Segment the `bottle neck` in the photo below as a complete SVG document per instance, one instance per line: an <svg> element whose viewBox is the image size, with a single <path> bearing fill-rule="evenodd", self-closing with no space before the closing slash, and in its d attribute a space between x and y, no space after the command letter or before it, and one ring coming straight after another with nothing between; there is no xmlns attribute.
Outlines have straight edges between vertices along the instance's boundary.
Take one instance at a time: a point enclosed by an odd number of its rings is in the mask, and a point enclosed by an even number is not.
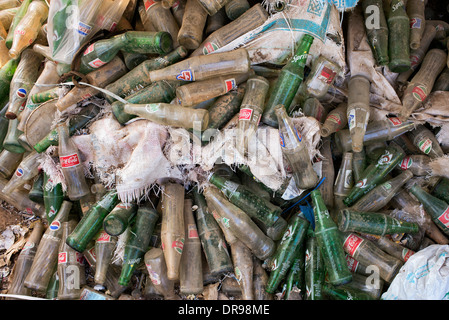
<svg viewBox="0 0 449 320"><path fill-rule="evenodd" d="M293 56L286 65L284 69L291 71L299 69L303 69L305 67L307 60L309 51L314 39L313 37L305 33L294 55Z"/></svg>

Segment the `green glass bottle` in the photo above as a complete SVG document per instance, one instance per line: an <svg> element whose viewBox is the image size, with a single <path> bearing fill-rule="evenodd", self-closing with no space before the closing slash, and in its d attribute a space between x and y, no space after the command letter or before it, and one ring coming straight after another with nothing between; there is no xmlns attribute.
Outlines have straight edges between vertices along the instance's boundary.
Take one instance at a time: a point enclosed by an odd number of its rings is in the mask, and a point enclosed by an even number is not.
<svg viewBox="0 0 449 320"><path fill-rule="evenodd" d="M103 196L103 198L91 207L89 209L77 225L73 232L68 236L66 241L68 245L79 252L83 252L88 244L100 230L102 226L104 218L108 215L119 202L116 190L111 190Z"/></svg>
<svg viewBox="0 0 449 320"><path fill-rule="evenodd" d="M193 192L194 202L198 207L195 212L197 227L204 254L206 258L211 275L218 275L233 271L233 265L224 236L220 227L208 209L206 201L203 195L199 193L197 187Z"/></svg>
<svg viewBox="0 0 449 320"><path fill-rule="evenodd" d="M23 0L11 23L7 36L5 40L5 41L6 46L9 50L12 46L14 34L16 27L19 23L26 13L30 4L33 0Z"/></svg>
<svg viewBox="0 0 449 320"><path fill-rule="evenodd" d="M297 255L292 264L285 278L283 290L283 300L289 300L291 293L293 289L300 289L300 292L303 293L305 292L305 281L304 277L305 267L305 239L301 244L301 248L298 250Z"/></svg>
<svg viewBox="0 0 449 320"><path fill-rule="evenodd" d="M52 277L51 278L46 291L46 297L44 298L51 300L57 300L59 288L59 278L57 270L57 264L55 267L55 270Z"/></svg>
<svg viewBox="0 0 449 320"><path fill-rule="evenodd" d="M272 90L267 101L264 112L261 119L262 122L273 127L277 127L278 121L274 110L276 106L280 104L284 105L288 114L291 103L297 92L300 85L304 78L304 68L306 64L309 50L314 40L313 36L306 34L304 34L294 55L293 56L282 69L273 89Z"/></svg>
<svg viewBox="0 0 449 320"><path fill-rule="evenodd" d="M89 104L82 108L78 114L71 115L67 123L68 124L69 134L71 136L76 132L86 126L91 120L97 116L101 109L97 105L93 104ZM37 143L32 147L39 153L44 152L50 146L55 146L59 145L59 136L57 128L52 130L43 138Z"/></svg>
<svg viewBox="0 0 449 320"><path fill-rule="evenodd" d="M59 98L61 91L61 87L58 86L41 92L37 92L31 95L30 98L31 103L39 105L40 104L48 101L54 99ZM67 90L69 89L66 86Z"/></svg>
<svg viewBox="0 0 449 320"><path fill-rule="evenodd" d="M128 285L131 279L133 273L142 260L148 249L151 237L156 223L159 218L158 212L149 205L141 205L138 209L135 217L129 227L129 233L126 242L124 252L124 261L123 261L121 274L119 280L119 285Z"/></svg>
<svg viewBox="0 0 449 320"><path fill-rule="evenodd" d="M440 181L436 184L431 192L432 195L448 203L449 203L449 178L443 177L441 177Z"/></svg>
<svg viewBox="0 0 449 320"><path fill-rule="evenodd" d="M283 279L284 279L298 254L307 232L310 222L304 217L302 212L297 212L294 216L290 218L287 229L284 233L282 238L278 245L274 254L270 259L271 261L270 275L268 281L267 286L265 290L269 293L274 293Z"/></svg>
<svg viewBox="0 0 449 320"><path fill-rule="evenodd" d="M383 2L382 0L363 0L361 3L363 12L365 19L365 26L368 39L371 48L375 59L378 65L387 65L389 61L388 48L388 27L385 15L384 13ZM375 22L377 18L378 23L376 26Z"/></svg>
<svg viewBox="0 0 449 320"><path fill-rule="evenodd" d="M359 289L347 286L343 286L337 287L331 285L325 282L322 287L324 294L329 297L333 300L375 300L371 295Z"/></svg>
<svg viewBox="0 0 449 320"><path fill-rule="evenodd" d="M10 59L0 70L0 106L4 106L9 100L9 96L11 81L14 75L20 61L20 57L16 59Z"/></svg>
<svg viewBox="0 0 449 320"><path fill-rule="evenodd" d="M11 152L16 153L23 153L26 151L25 149L20 143L18 139L23 133L24 132L18 129L19 124L19 120L17 118L15 119L11 120L10 119L7 127L7 131L5 137L3 141L3 149L5 149Z"/></svg>
<svg viewBox="0 0 449 320"><path fill-rule="evenodd" d="M48 175L44 172L43 192L43 196L46 215L45 216L49 223L51 223L58 213L64 199L64 195L61 182L55 185Z"/></svg>
<svg viewBox="0 0 449 320"><path fill-rule="evenodd" d="M43 189L44 175L42 171L40 171L40 172L35 178L33 182L32 188L29 193L28 195L30 199L31 200L37 203L44 203L43 194Z"/></svg>
<svg viewBox="0 0 449 320"><path fill-rule="evenodd" d="M363 172L366 168L367 164L366 154L364 149L360 152L355 152L353 153L352 166L352 174L354 181L359 181L361 176Z"/></svg>
<svg viewBox="0 0 449 320"><path fill-rule="evenodd" d="M382 236L387 234L404 233L417 233L419 230L419 225L416 223L403 221L392 217L383 213L358 211L350 209L342 209L337 216L337 223L339 230L344 232L348 231L378 235Z"/></svg>
<svg viewBox="0 0 449 320"><path fill-rule="evenodd" d="M344 250L339 237L339 232L336 224L332 219L324 203L319 190L314 190L311 193L315 223L315 227L314 231L324 262L330 283L334 285L342 285L351 281L352 280L352 276L346 262Z"/></svg>
<svg viewBox="0 0 449 320"><path fill-rule="evenodd" d="M445 201L438 198L430 194L417 185L413 185L409 190L410 193L414 195L423 206L425 211L430 215L434 223L442 230L445 235L449 236L449 204Z"/></svg>
<svg viewBox="0 0 449 320"><path fill-rule="evenodd" d="M8 104L4 104L6 105L2 108L1 107L0 116L0 150L1 152L4 148L3 145L3 141L4 141L6 136L8 132L9 122L10 121L5 115L7 111L8 107Z"/></svg>
<svg viewBox="0 0 449 320"><path fill-rule="evenodd" d="M118 236L124 232L135 215L137 211L137 205L133 203L125 203L121 202L116 205L112 211L106 216L103 222L103 227L106 232L110 235L114 236Z"/></svg>
<svg viewBox="0 0 449 320"><path fill-rule="evenodd" d="M304 300L323 300L322 291L322 285L325 279L325 269L324 264L320 250L313 230L311 226L310 226L307 234L307 238L305 244L305 265L304 269L305 275L305 293Z"/></svg>
<svg viewBox="0 0 449 320"><path fill-rule="evenodd" d="M217 174L213 173L208 177L209 181L222 191L225 196L229 199L229 201L243 210L251 217L261 222L267 229L267 235L271 237L274 240L280 240L287 225L287 222L280 215L283 210L279 207L253 193L250 189L243 185L227 179Z"/></svg>
<svg viewBox="0 0 449 320"><path fill-rule="evenodd" d="M349 207L366 194L377 186L395 167L404 157L405 153L399 145L391 141L387 148L385 148L384 153L378 158L376 162L370 164L364 171L360 179L351 190L347 197L343 201L344 204Z"/></svg>
<svg viewBox="0 0 449 320"><path fill-rule="evenodd" d="M389 44L388 42L389 54L389 62L388 66L391 71L397 73L404 72L411 68L409 39L410 35L410 21L405 8L404 0L392 0L389 7L386 11L387 20L389 32L388 36Z"/></svg>

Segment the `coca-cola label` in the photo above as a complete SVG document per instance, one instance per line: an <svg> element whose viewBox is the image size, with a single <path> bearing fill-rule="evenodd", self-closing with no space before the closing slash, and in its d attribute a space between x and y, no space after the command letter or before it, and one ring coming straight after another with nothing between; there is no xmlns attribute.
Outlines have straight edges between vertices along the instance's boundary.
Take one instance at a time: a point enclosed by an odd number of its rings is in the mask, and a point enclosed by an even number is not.
<svg viewBox="0 0 449 320"><path fill-rule="evenodd" d="M182 70L176 77L177 80L188 81L194 81L194 75L193 70L189 69L185 70Z"/></svg>
<svg viewBox="0 0 449 320"><path fill-rule="evenodd" d="M402 257L405 263L415 252L407 248L404 248L402 252Z"/></svg>
<svg viewBox="0 0 449 320"><path fill-rule="evenodd" d="M351 272L355 272L356 271L359 264L359 262L352 257L353 256L347 255L345 256L348 267Z"/></svg>
<svg viewBox="0 0 449 320"><path fill-rule="evenodd" d="M108 62L105 62L98 58L97 58L87 64L93 68L99 68L107 63Z"/></svg>
<svg viewBox="0 0 449 320"><path fill-rule="evenodd" d="M334 79L336 75L336 72L327 67L323 67L323 68L317 78L321 81L327 84L331 84Z"/></svg>
<svg viewBox="0 0 449 320"><path fill-rule="evenodd" d="M449 206L438 218L439 222L440 222L447 228L449 228Z"/></svg>
<svg viewBox="0 0 449 320"><path fill-rule="evenodd" d="M225 82L226 92L227 92L235 88L236 88L236 80L233 78L225 80Z"/></svg>
<svg viewBox="0 0 449 320"><path fill-rule="evenodd" d="M253 111L252 109L248 108L241 108L239 114L239 120L245 120L249 121L251 118Z"/></svg>
<svg viewBox="0 0 449 320"><path fill-rule="evenodd" d="M407 157L404 157L400 164L400 168L403 170L406 170L411 167L411 166L413 162L413 161L410 156L405 156Z"/></svg>
<svg viewBox="0 0 449 320"><path fill-rule="evenodd" d="M199 237L196 225L194 224L189 224L188 227L188 238L191 239L195 239L199 238Z"/></svg>
<svg viewBox="0 0 449 320"><path fill-rule="evenodd" d="M177 253L182 254L184 243L184 238L179 238L173 241L171 246Z"/></svg>
<svg viewBox="0 0 449 320"><path fill-rule="evenodd" d="M415 86L412 91L412 94L415 99L422 102L423 101L426 99L427 95L427 89L426 87L422 85L417 85L419 86Z"/></svg>
<svg viewBox="0 0 449 320"><path fill-rule="evenodd" d="M79 165L80 163L79 158L77 153L76 153L69 155L60 157L60 161L62 168L74 167Z"/></svg>
<svg viewBox="0 0 449 320"><path fill-rule="evenodd" d="M22 98L22 99L26 97L27 93L26 89L22 88L19 88L16 92L17 97Z"/></svg>
<svg viewBox="0 0 449 320"><path fill-rule="evenodd" d="M89 45L86 50L85 50L83 54L84 56L94 51L94 43L90 45Z"/></svg>
<svg viewBox="0 0 449 320"><path fill-rule="evenodd" d="M336 123L339 125L341 124L341 120L339 116L337 115L332 114L328 116L326 120Z"/></svg>
<svg viewBox="0 0 449 320"><path fill-rule="evenodd" d="M388 118L389 120L393 125L393 126L397 126L401 124L402 124L402 122L399 118L395 117L390 117L392 118Z"/></svg>
<svg viewBox="0 0 449 320"><path fill-rule="evenodd" d="M103 231L102 231L96 240L96 242L104 243L107 242L105 243L111 242L111 237L107 232Z"/></svg>
<svg viewBox="0 0 449 320"><path fill-rule="evenodd" d="M210 42L208 42L204 44L203 50L203 54L206 55L215 51L220 48L219 47L216 43Z"/></svg>
<svg viewBox="0 0 449 320"><path fill-rule="evenodd" d="M363 239L354 234L352 234L348 236L344 242L343 247L344 249L349 255L354 256L355 253L363 241Z"/></svg>
<svg viewBox="0 0 449 320"><path fill-rule="evenodd" d="M410 28L413 29L417 29L421 28L422 24L422 19L418 18L411 18L410 21Z"/></svg>
<svg viewBox="0 0 449 320"><path fill-rule="evenodd" d="M145 10L148 11L150 7L154 5L156 2L152 0L144 0L144 2Z"/></svg>
<svg viewBox="0 0 449 320"><path fill-rule="evenodd" d="M432 149L432 141L429 139L424 139L418 143L418 147L423 153L428 154Z"/></svg>
<svg viewBox="0 0 449 320"><path fill-rule="evenodd" d="M379 158L378 163L380 165L385 165L391 163L393 156L394 155L387 150L386 150L385 154L384 154Z"/></svg>
<svg viewBox="0 0 449 320"><path fill-rule="evenodd" d="M67 263L67 252L59 252L58 257L58 264L60 264Z"/></svg>

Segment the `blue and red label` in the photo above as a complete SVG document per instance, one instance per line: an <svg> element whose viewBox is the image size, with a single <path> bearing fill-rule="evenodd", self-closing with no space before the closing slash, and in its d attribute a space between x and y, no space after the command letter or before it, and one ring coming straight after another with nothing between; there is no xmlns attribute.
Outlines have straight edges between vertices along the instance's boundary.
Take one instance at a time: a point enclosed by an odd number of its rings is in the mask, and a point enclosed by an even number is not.
<svg viewBox="0 0 449 320"><path fill-rule="evenodd" d="M18 168L16 171L16 176L19 177L23 176L24 172L25 171L21 168Z"/></svg>
<svg viewBox="0 0 449 320"><path fill-rule="evenodd" d="M27 92L24 88L20 88L16 91L16 95L20 98L25 98L27 94Z"/></svg>
<svg viewBox="0 0 449 320"><path fill-rule="evenodd" d="M56 220L52 222L49 227L50 229L50 230L54 231L58 230L61 226L61 223L58 221Z"/></svg>
<svg viewBox="0 0 449 320"><path fill-rule="evenodd" d="M188 70L182 70L176 77L177 80L188 81L194 81L194 75L192 70L190 69L186 69Z"/></svg>

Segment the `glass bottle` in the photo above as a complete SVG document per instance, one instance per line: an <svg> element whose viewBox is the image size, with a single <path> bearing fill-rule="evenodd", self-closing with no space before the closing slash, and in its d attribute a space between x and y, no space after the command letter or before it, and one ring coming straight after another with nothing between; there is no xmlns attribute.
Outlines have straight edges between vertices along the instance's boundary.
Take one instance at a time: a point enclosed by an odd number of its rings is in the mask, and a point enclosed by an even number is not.
<svg viewBox="0 0 449 320"><path fill-rule="evenodd" d="M203 33L206 22L208 15L201 5L197 0L187 0L186 3L181 25L177 36L177 40L179 44L190 50L194 50L199 47L203 39Z"/></svg>
<svg viewBox="0 0 449 320"><path fill-rule="evenodd" d="M310 225L305 244L305 289L304 300L323 300L322 289L322 285L325 279L325 268L321 253L315 236L312 228Z"/></svg>
<svg viewBox="0 0 449 320"><path fill-rule="evenodd" d="M333 157L331 147L331 141L330 137L322 137L322 144L319 150L321 154L324 158L320 159L321 167L321 177L324 177L325 179L318 188L321 193L326 206L331 209L335 208L334 207L334 186L335 174L334 165L332 157Z"/></svg>
<svg viewBox="0 0 449 320"><path fill-rule="evenodd" d="M266 289L269 277L266 271L262 265L262 261L257 258L253 255L253 284L254 300L272 300L273 298L271 294L267 293L265 289ZM295 279L292 279L292 284L295 285L296 276ZM290 278L294 278L291 275Z"/></svg>
<svg viewBox="0 0 449 320"><path fill-rule="evenodd" d="M353 288L348 286L339 286L337 287L327 283L324 283L322 288L324 295L329 297L333 300L374 300L370 295L357 288Z"/></svg>
<svg viewBox="0 0 449 320"><path fill-rule="evenodd" d="M137 211L137 205L134 203L125 203L121 202L116 205L112 211L104 218L103 225L104 231L110 235L114 236L118 236L124 232L128 226L130 222L135 215Z"/></svg>
<svg viewBox="0 0 449 320"><path fill-rule="evenodd" d="M388 33L388 42L389 62L388 66L391 71L397 73L406 71L411 67L410 56L410 45L409 41L410 31L410 21L405 8L405 3L401 0L392 0L385 10L389 32Z"/></svg>
<svg viewBox="0 0 449 320"><path fill-rule="evenodd" d="M6 38L5 39L5 43L7 48L10 49L12 45L14 36L15 30L18 24L22 19L27 12L29 6L32 1L33 0L25 0L20 3L19 2L19 6L15 8L17 9L14 15L9 24L5 25L6 24L3 24L5 28L8 27L8 33ZM8 10L6 9L2 9L2 11L4 10Z"/></svg>
<svg viewBox="0 0 449 320"><path fill-rule="evenodd" d="M389 61L388 48L388 40L389 32L387 22L384 11L383 2L382 0L363 0L361 3L364 16L365 20L365 25L367 37L375 59L378 65L387 65ZM374 21L373 20L373 15L375 14L379 16L374 16ZM377 25L373 22L379 21ZM375 10L373 6L376 8Z"/></svg>
<svg viewBox="0 0 449 320"><path fill-rule="evenodd" d="M106 233L104 229L101 229L97 236L95 238L95 253L96 261L95 268L94 281L96 285L104 285L105 283L107 273L117 242L117 237Z"/></svg>
<svg viewBox="0 0 449 320"><path fill-rule="evenodd" d="M410 20L410 48L415 49L419 48L420 44L425 28L425 1L421 0L411 0L407 2L406 11L408 16Z"/></svg>
<svg viewBox="0 0 449 320"><path fill-rule="evenodd" d="M214 14L219 10L224 7L227 3L231 1L232 0L198 0L203 7L209 15L213 15Z"/></svg>
<svg viewBox="0 0 449 320"><path fill-rule="evenodd" d="M341 68L335 63L322 55L321 55L312 62L311 70L304 83L306 92L308 96L314 97L318 99L324 97L327 92L334 82L337 75L341 73Z"/></svg>
<svg viewBox="0 0 449 320"><path fill-rule="evenodd" d="M39 164L38 159L40 158L40 154L36 153L37 152L32 152L25 157L20 163L15 172L8 182L2 190L2 192L8 194L21 187L28 181L32 179L39 174Z"/></svg>
<svg viewBox="0 0 449 320"><path fill-rule="evenodd" d="M438 141L433 133L427 128L423 125L418 125L415 130L409 131L408 135L413 144L419 149L419 151L433 159L434 158L438 158L444 156L444 153Z"/></svg>
<svg viewBox="0 0 449 320"><path fill-rule="evenodd" d="M58 213L64 200L64 194L63 189L61 183L54 183L47 173L44 172L43 194L45 210L45 216L49 223L51 223Z"/></svg>
<svg viewBox="0 0 449 320"><path fill-rule="evenodd" d="M339 210L345 207L343 200L350 192L354 185L353 170L353 152L345 152L343 155L342 160L334 185L334 206L335 210Z"/></svg>
<svg viewBox="0 0 449 320"><path fill-rule="evenodd" d="M346 126L348 122L347 115L347 103L340 103L337 107L329 112L321 128L320 133L322 137L327 137L332 134L342 129Z"/></svg>
<svg viewBox="0 0 449 320"><path fill-rule="evenodd" d="M22 161L23 155L22 153L14 153L9 151L5 149L5 150L1 151L0 154L0 176L6 179L10 179L12 175L13 175L21 161Z"/></svg>
<svg viewBox="0 0 449 320"><path fill-rule="evenodd" d="M234 273L240 289L241 289L241 295L243 300L254 300L253 281L253 263L251 250L239 239L231 244L231 251L234 268Z"/></svg>
<svg viewBox="0 0 449 320"><path fill-rule="evenodd" d="M429 156L425 155L411 155L404 157L402 161L396 167L402 170L408 170L412 172L414 176L426 176L430 174L432 170L430 166L430 163L432 160Z"/></svg>
<svg viewBox="0 0 449 320"><path fill-rule="evenodd" d="M145 253L144 258L145 263L149 276L154 287L157 292L164 297L164 300L180 300L180 298L175 294L174 289L174 280L169 280L167 273L167 268L166 264L163 250L159 248L152 248Z"/></svg>

